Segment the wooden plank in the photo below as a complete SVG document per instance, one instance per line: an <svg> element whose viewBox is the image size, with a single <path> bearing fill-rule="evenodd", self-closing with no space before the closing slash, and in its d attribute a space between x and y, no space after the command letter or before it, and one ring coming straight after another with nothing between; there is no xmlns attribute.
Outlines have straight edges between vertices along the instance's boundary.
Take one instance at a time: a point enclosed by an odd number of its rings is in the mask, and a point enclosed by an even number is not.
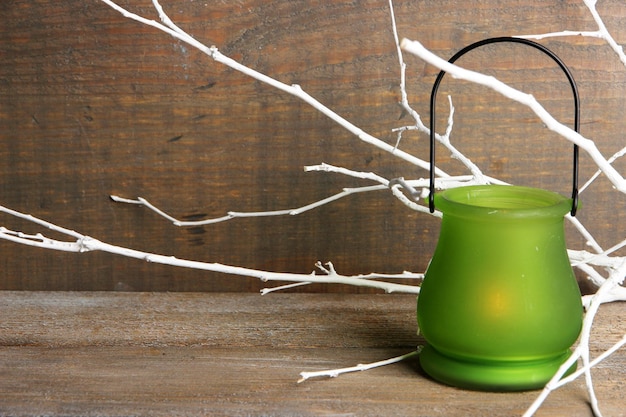
<svg viewBox="0 0 626 417"><path fill-rule="evenodd" d="M365 346L376 347L405 348L417 346L414 296L394 298L403 302L393 306L389 305L384 315L380 315L379 298L388 297L383 295L360 299L341 294L325 295L312 294L310 298L293 298L289 295L263 296L256 294L244 294L240 297L229 294L166 293L161 295L149 293L121 293L1 292L3 303L2 333L0 339L1 345L43 345L52 347L94 345L135 345L166 346L175 345L244 346L283 347L287 339L301 348L338 347L352 348Z"/></svg>
<svg viewBox="0 0 626 417"><path fill-rule="evenodd" d="M389 177L420 178L428 174L360 141L299 101L230 71L165 34L131 21L97 1L16 0L4 4L0 40L0 188L4 205L51 220L105 241L169 255L270 270L309 273L317 260L332 261L341 273L423 271L434 250L439 221L409 211L386 192L351 197L310 213L283 218L247 219L206 227L177 229L142 208L113 204L107 196L144 197L181 219L223 216L228 210L257 211L298 207L350 187L371 184L337 175L303 172L302 166L325 162ZM393 145L396 139L391 130L409 121L400 119L397 62L386 1L341 1L248 0L241 2L164 2L173 19L202 41L217 45L225 54L287 83L298 83L312 95L366 131ZM546 133L529 113L484 90L446 81L441 90L441 125L447 114L445 94L453 94L457 117L453 140L489 173L522 184L539 186L565 192L569 189L570 145ZM61 290L255 291L264 285L257 281L165 267L99 254L80 255L52 253L1 242L0 289ZM440 2L395 1L400 36L419 40L444 58L463 47L484 37L596 27L584 5L577 0L555 2L483 0ZM543 42L570 64L581 89L583 133L596 139L601 150L609 156L623 146L625 94L618 89L626 83L626 73L611 51L598 40L562 38ZM571 99L561 75L542 56L517 49L488 48L463 61L469 67L488 70L536 95L559 119L571 120ZM626 214L608 183L601 181L582 195L581 219L607 248L623 239L620 228ZM407 56L410 100L427 121L429 92L436 72L418 60ZM598 6L614 36L624 44L626 10L620 0L606 0ZM425 136L406 135L400 148L426 158ZM126 1L130 8L156 18L148 1ZM3 216L1 224L21 230L41 232L34 227ZM454 174L461 169L441 152L440 165ZM585 179L596 170L583 155L580 178ZM572 231L569 236L573 247L585 248L585 240ZM302 291L328 291L327 286L312 286ZM333 286L332 291L358 291L353 288Z"/></svg>
<svg viewBox="0 0 626 417"><path fill-rule="evenodd" d="M446 387L427 379L415 360L331 379L313 379L297 385L298 372L351 366L361 362L376 361L411 351L421 341L414 335L414 297L391 295L276 294L264 297L248 294L167 294L0 292L3 317L0 326L0 415L123 416L265 415L272 416L356 415L363 416L456 416L481 415L520 416L539 392L505 393L482 393ZM620 351L594 370L595 386L605 416L623 416L624 405L622 393L626 356ZM553 393L537 416L590 416L583 380L579 380ZM624 304L617 303L602 307L593 337L592 356L619 339L626 329L618 315Z"/></svg>

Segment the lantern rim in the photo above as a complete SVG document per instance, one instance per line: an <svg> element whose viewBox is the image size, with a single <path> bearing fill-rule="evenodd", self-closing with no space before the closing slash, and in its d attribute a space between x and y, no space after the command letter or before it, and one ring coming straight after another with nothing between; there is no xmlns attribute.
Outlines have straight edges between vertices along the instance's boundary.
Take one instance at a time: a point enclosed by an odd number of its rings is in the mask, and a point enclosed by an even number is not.
<svg viewBox="0 0 626 417"><path fill-rule="evenodd" d="M570 211L572 200L552 191L536 188L520 186L498 185L489 184L458 187L445 190L435 195L437 207L446 215L462 216L483 216L495 219L499 217L512 218L561 218Z"/></svg>

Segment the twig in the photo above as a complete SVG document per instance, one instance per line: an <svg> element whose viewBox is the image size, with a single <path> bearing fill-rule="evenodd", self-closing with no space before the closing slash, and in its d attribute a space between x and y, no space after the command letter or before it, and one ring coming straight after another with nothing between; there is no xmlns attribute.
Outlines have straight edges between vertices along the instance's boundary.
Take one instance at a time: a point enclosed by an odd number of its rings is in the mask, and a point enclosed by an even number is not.
<svg viewBox="0 0 626 417"><path fill-rule="evenodd" d="M296 382L301 383L310 378L319 377L329 377L333 378L345 373L355 372L369 370L374 368L393 364L417 356L421 349L418 348L418 350L396 357L381 361L365 364L360 364L351 367L328 370L308 372L301 372L300 374L301 378Z"/></svg>
<svg viewBox="0 0 626 417"><path fill-rule="evenodd" d="M390 15L396 50L400 71L400 87L401 99L399 104L402 109L403 113L409 114L415 122L414 126L409 127L425 133L429 133L429 128L424 125L419 114L411 107L408 100L408 96L406 88L406 64L404 61L396 24L394 8L392 0L389 0ZM395 147L398 148L402 136L402 132L409 129L407 126L406 129L394 129L393 131L398 132L397 139Z"/></svg>
<svg viewBox="0 0 626 417"><path fill-rule="evenodd" d="M353 194L373 191L384 190L386 186L367 186L369 187L350 188L346 188L334 195L307 205L301 207L288 209L270 211L244 212L230 211L224 216L202 220L194 221L186 221L180 220L166 213L154 205L144 198L140 197L134 199L130 199L112 195L110 197L113 201L128 204L142 205L168 220L176 226L186 227L187 226L196 226L213 224L230 220L237 218L262 217L266 217L290 215L297 215L335 201Z"/></svg>
<svg viewBox="0 0 626 417"><path fill-rule="evenodd" d="M362 279L424 279L424 273L415 273L407 271L404 271L400 274L384 274L372 273L364 275L357 275L353 278ZM269 293L289 289L300 286L312 284L313 282L301 282L269 288L265 288L261 290L261 294L265 295ZM322 263L318 261L315 266L320 270L326 274L337 274L331 261L327 263L328 269Z"/></svg>
<svg viewBox="0 0 626 417"><path fill-rule="evenodd" d="M570 31L572 30L535 35L522 35L517 37L531 39L543 39L551 37L576 36L582 36L598 38L605 40L611 48L618 56L621 62L626 66L626 54L625 54L622 46L617 43L608 30L596 8L597 0L583 0L584 4L586 5L598 27L598 30L594 31Z"/></svg>
<svg viewBox="0 0 626 417"><path fill-rule="evenodd" d="M542 34L534 35L519 35L515 37L522 38L540 40L548 38L557 37L562 37L579 36L599 38L603 38L601 31L586 31L564 30L566 31L561 31Z"/></svg>

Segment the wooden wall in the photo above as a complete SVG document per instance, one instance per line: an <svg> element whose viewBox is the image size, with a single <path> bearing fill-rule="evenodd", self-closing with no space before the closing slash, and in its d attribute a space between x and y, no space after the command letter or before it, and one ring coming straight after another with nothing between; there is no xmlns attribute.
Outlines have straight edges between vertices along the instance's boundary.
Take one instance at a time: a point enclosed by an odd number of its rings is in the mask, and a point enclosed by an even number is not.
<svg viewBox="0 0 626 417"><path fill-rule="evenodd" d="M113 203L108 196L144 197L179 219L194 219L223 216L227 211L262 211L298 207L351 187L371 183L328 173L305 173L301 167L323 162L392 177L420 178L428 173L360 141L300 101L230 70L169 36L124 18L99 1L14 0L3 3L0 30L0 203L111 243L184 258L271 270L309 273L317 260L332 261L340 273L423 271L435 247L439 221L410 211L387 192L356 195L299 216L236 220L205 227L177 228L143 208ZM286 83L298 83L313 96L361 128L391 144L396 141L391 129L409 121L400 119L397 61L386 0L343 1L257 0L225 1L162 1L173 20L203 42L216 45L226 55ZM529 111L479 87L450 79L440 89L440 127L447 117L446 94L452 94L456 113L453 141L491 175L520 184L538 186L569 194L571 144L545 131ZM46 251L0 241L0 289L188 291L255 291L266 285L253 279L172 268L100 253L74 254ZM400 36L418 40L445 59L463 46L486 37L547 32L566 29L594 30L595 24L581 0L501 0L442 1L396 1L396 11ZM595 140L607 157L625 145L626 69L602 41L576 37L541 41L568 63L579 85L582 102L582 133ZM558 119L572 123L571 96L564 77L545 56L521 46L486 47L458 63L493 74L514 86L533 93ZM582 194L580 218L606 248L624 238L625 196L615 193L604 179ZM436 70L407 55L410 102L428 122L428 98ZM621 0L599 1L599 11L618 42L626 45L626 8ZM400 148L426 159L426 136L406 135ZM148 0L123 1L133 10L155 17ZM42 230L3 215L0 224L29 232ZM439 150L441 166L453 174L465 172ZM581 161L582 183L594 172L594 166L583 153ZM585 240L568 228L571 247L585 248ZM312 286L313 291L356 291L352 288Z"/></svg>

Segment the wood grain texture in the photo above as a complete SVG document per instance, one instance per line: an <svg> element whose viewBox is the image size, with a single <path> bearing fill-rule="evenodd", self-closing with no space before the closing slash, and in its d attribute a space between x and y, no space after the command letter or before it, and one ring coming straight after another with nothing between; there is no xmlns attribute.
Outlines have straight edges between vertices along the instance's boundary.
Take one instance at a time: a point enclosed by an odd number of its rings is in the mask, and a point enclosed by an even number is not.
<svg viewBox="0 0 626 417"><path fill-rule="evenodd" d="M15 0L3 3L0 31L0 201L6 206L51 220L107 242L179 257L271 270L310 273L316 260L332 261L341 273L423 271L435 248L439 222L411 212L386 192L354 196L309 213L283 218L243 219L212 226L178 229L145 210L113 203L107 196L144 197L181 220L219 216L228 211L261 211L298 207L350 187L370 184L334 174L304 173L302 166L324 162L393 177L420 178L428 174L363 143L299 101L229 70L168 36L122 17L98 1ZM407 121L399 119L398 69L386 1L249 0L236 2L163 2L173 19L197 38L237 60L286 83L298 83L313 96L355 124L392 145L396 141L391 129ZM448 80L441 86L441 124L447 115L445 95L451 93L457 109L453 141L489 173L513 182L569 192L570 144L545 132L529 112L479 88ZM257 291L263 284L253 280L147 264L104 254L75 255L47 252L0 242L0 289L60 290ZM594 29L593 21L580 1L457 1L446 0L435 2L396 1L400 36L419 40L444 58L471 42L487 37L570 29ZM544 42L570 65L581 89L583 134L595 139L606 156L623 147L626 71L609 49L597 40L561 38ZM488 48L462 61L468 67L484 70L536 95L556 117L570 122L571 99L562 76L541 55L517 48ZM583 194L580 218L606 248L623 239L624 198L613 193L609 184L602 180ZM407 57L411 101L426 121L428 96L437 71L414 58ZM626 44L625 9L619 0L600 3L600 12L619 43ZM400 148L426 158L425 136L406 136ZM156 17L148 1L126 1L130 9ZM33 226L3 216L0 223L14 229L39 232ZM582 155L581 180L593 174L593 164ZM460 172L459 165L441 155L440 165L452 173ZM568 232L572 247L584 247L585 243L573 230ZM334 285L331 291L368 291ZM302 290L329 291L321 285Z"/></svg>
<svg viewBox="0 0 626 417"><path fill-rule="evenodd" d="M446 387L427 379L416 360L331 379L312 379L298 385L299 372L337 368L380 360L412 351L421 341L415 334L414 297L397 295L281 294L266 296L243 294L68 292L0 292L3 319L0 323L0 415L91 416L195 416L199 415L258 416L475 416L520 416L539 393L481 393ZM605 416L624 415L623 382L626 360L621 350L594 370L595 386ZM590 416L583 380L574 382L551 395L537 416L566 417ZM620 302L602 307L593 336L592 357L616 342L626 332L625 324L616 318L624 306Z"/></svg>

